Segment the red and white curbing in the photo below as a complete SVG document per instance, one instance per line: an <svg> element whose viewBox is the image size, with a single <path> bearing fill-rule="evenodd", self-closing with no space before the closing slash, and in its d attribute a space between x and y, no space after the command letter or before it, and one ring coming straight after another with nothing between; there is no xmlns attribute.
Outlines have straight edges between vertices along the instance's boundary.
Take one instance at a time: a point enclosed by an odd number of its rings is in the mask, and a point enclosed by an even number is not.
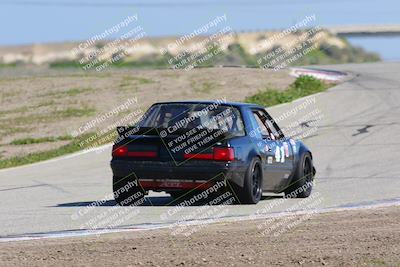
<svg viewBox="0 0 400 267"><path fill-rule="evenodd" d="M337 82L346 78L347 77L347 73L338 71L328 70L318 69L298 68L291 68L290 71L291 69L290 75L296 77L303 76L301 75L306 75L311 76L317 79L324 80L332 82Z"/></svg>

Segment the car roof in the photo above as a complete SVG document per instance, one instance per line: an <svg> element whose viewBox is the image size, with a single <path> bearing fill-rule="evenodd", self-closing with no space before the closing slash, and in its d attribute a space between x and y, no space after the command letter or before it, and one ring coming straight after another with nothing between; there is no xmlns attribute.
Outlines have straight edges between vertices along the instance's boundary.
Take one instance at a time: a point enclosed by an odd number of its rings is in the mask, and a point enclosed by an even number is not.
<svg viewBox="0 0 400 267"><path fill-rule="evenodd" d="M158 102L153 104L153 105L162 104L211 104L218 103L221 105L231 106L239 108L241 107L256 108L265 108L265 107L255 104L250 103L236 102L232 102L220 100L213 100L215 101L207 100L189 100L187 101L174 101Z"/></svg>

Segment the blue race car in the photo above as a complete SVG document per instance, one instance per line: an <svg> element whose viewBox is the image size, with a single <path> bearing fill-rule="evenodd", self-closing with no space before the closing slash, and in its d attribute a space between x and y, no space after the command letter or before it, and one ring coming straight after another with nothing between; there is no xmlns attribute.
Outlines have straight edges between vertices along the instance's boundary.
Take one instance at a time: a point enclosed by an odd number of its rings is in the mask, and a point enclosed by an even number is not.
<svg viewBox="0 0 400 267"><path fill-rule="evenodd" d="M224 183L225 189L233 192L240 204L255 204L259 202L263 192L284 193L289 197L305 198L311 194L315 172L312 153L303 143L284 136L278 125L261 105L220 101L185 101L183 102L166 102L153 104L136 125L117 128L119 135L113 147L111 165L113 173L113 189L116 202L122 206L137 205L149 190L166 192L177 198L191 191L206 190L217 183Z"/></svg>

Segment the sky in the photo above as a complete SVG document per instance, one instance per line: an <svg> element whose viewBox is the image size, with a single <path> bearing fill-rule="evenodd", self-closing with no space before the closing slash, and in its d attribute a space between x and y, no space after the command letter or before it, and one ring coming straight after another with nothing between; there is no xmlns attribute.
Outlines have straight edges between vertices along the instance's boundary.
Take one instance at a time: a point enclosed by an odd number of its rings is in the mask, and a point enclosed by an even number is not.
<svg viewBox="0 0 400 267"><path fill-rule="evenodd" d="M400 1L396 0L302 0L229 0L172 0L168 1L152 0L116 0L112 1L98 0L27 0L23 1L15 0L0 0L0 21L1 25L0 45L8 45L85 40L117 24L130 15L138 14L138 23L149 36L160 36L181 35L192 31L217 16L227 14L227 25L236 31L275 29L282 29L290 26L308 15L316 14L317 19L314 24L324 26L358 24L400 24Z"/></svg>

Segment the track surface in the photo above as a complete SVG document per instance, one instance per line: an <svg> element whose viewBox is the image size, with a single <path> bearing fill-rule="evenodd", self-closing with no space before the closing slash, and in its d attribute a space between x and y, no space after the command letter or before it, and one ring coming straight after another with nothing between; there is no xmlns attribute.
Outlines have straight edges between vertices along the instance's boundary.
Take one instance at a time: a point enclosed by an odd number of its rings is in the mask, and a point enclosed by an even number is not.
<svg viewBox="0 0 400 267"><path fill-rule="evenodd" d="M400 127L400 63L379 63L373 64L328 66L323 68L352 72L354 78L321 94L315 95L315 103L280 123L288 125L295 120L303 117L313 109L318 109L323 118L317 122L319 129L303 139L313 152L318 173L314 194L318 195L321 200L315 208L341 207L398 200L400 196L400 143L399 139ZM0 170L0 237L33 233L79 229L92 218L110 211L114 212L119 209L111 199L99 207L95 207L82 216L85 207L93 201L100 200L111 194L110 147L101 153L92 152L43 163L6 170ZM151 203L134 209L139 213L120 223L120 227L133 227L137 225L173 222L180 219L182 215L195 211L198 207L187 207L181 210L178 216L171 216L163 220L159 216L174 207L164 206L172 200L168 195L159 193L150 193ZM227 207L228 216L250 215L277 200L266 198L257 205L236 205ZM309 98L276 107L268 110L276 117L313 98ZM292 199L267 210L267 213L284 211L300 202ZM308 123L304 123L302 130L306 132ZM296 210L302 210L304 206L298 206Z"/></svg>

